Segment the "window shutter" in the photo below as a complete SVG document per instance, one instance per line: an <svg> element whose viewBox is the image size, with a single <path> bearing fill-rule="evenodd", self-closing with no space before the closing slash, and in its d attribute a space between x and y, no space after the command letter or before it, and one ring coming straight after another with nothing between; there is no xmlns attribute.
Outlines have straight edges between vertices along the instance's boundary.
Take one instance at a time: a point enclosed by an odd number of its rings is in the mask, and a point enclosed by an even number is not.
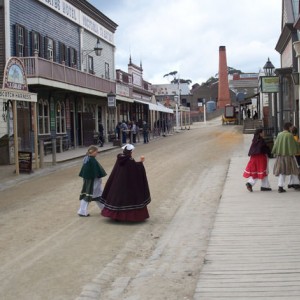
<svg viewBox="0 0 300 300"><path fill-rule="evenodd" d="M72 52L70 46L67 50L68 54L68 66L71 66L72 62Z"/></svg>
<svg viewBox="0 0 300 300"><path fill-rule="evenodd" d="M17 24L14 25L15 29L14 31L15 33L15 56L19 56L18 53L19 55L19 50L18 37L18 33L19 25Z"/></svg>
<svg viewBox="0 0 300 300"><path fill-rule="evenodd" d="M56 62L57 61L56 56L56 43L57 42L53 41L53 61Z"/></svg>
<svg viewBox="0 0 300 300"><path fill-rule="evenodd" d="M43 39L40 33L39 35L38 33L39 37L39 48L40 46L39 51L39 57L43 57Z"/></svg>
<svg viewBox="0 0 300 300"><path fill-rule="evenodd" d="M47 47L48 49L48 39L46 36L44 39L44 57L45 59L49 59L48 54Z"/></svg>
<svg viewBox="0 0 300 300"><path fill-rule="evenodd" d="M25 27L24 29L24 51L23 55L26 57L30 56L29 55L29 46L28 35L28 31Z"/></svg>
<svg viewBox="0 0 300 300"><path fill-rule="evenodd" d="M30 42L30 48L31 46L30 50L31 50L30 52L31 56L34 56L34 35L32 30L29 34Z"/></svg>
<svg viewBox="0 0 300 300"><path fill-rule="evenodd" d="M62 63L64 60L64 44L60 42L58 42L59 46L59 63Z"/></svg>

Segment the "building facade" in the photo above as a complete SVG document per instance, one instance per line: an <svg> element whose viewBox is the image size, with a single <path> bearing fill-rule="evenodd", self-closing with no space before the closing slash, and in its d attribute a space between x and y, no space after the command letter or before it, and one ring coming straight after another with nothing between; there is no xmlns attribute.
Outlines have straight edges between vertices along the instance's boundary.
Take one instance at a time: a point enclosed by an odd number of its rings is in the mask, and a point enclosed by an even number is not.
<svg viewBox="0 0 300 300"><path fill-rule="evenodd" d="M172 108L169 108L164 105L160 104L156 94L154 93L152 84L143 79L143 70L142 63L139 65L133 63L130 55L128 66L128 70L126 71L120 69L116 70L116 89L117 91L116 96L118 105L117 108L118 111L117 116L118 121L135 122L141 129L143 121L147 122L151 131L155 135L160 134L164 123L171 125L173 122L174 112ZM123 100L122 104L118 99ZM171 126L169 128L171 131Z"/></svg>
<svg viewBox="0 0 300 300"><path fill-rule="evenodd" d="M93 6L87 1L71 0L67 1L25 0L21 2L10 0L0 0L0 21L2 29L0 35L0 81L1 85L6 61L11 57L17 57L23 62L26 72L29 91L38 95L37 110L38 140L46 142L55 138L62 145L63 151L71 147L87 146L93 143L94 132L98 131L98 127L101 122L105 129L105 136L109 130L109 116L107 104L107 94L111 92L116 93L115 74L115 54L114 35L117 25ZM34 104L18 100L17 107L17 116L18 132L21 150L33 150L33 128L32 113ZM0 137L12 134L11 121L12 116L11 107L7 104L9 99L0 99L0 104L3 114L0 124Z"/></svg>
<svg viewBox="0 0 300 300"><path fill-rule="evenodd" d="M299 128L299 83L293 80L295 73L300 71L297 62L296 53L293 44L299 40L299 31L300 27L299 16L299 0L282 0L282 8L281 31L278 41L275 48L280 55L281 66L275 69L275 75L279 77L279 90L278 94L273 93L269 101L271 121L273 126L275 127L275 132L281 131L285 122L291 122Z"/></svg>

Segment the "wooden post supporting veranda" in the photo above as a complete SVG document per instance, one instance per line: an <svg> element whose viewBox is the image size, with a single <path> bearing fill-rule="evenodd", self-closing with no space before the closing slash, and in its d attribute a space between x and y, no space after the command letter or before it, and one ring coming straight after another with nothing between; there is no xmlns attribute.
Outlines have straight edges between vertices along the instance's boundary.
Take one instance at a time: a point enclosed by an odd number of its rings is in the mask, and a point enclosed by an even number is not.
<svg viewBox="0 0 300 300"><path fill-rule="evenodd" d="M18 141L18 136L17 119L17 105L16 100L14 100L12 101L13 111L13 123L14 141L14 153L15 165L16 171L15 169L16 175L19 175L19 163L18 150L19 152L18 146L19 148Z"/></svg>
<svg viewBox="0 0 300 300"><path fill-rule="evenodd" d="M39 169L39 163L38 146L38 142L37 125L37 103L35 102L32 103L33 107L33 114L34 114L33 118L34 136L34 145L35 161L35 165L36 169Z"/></svg>

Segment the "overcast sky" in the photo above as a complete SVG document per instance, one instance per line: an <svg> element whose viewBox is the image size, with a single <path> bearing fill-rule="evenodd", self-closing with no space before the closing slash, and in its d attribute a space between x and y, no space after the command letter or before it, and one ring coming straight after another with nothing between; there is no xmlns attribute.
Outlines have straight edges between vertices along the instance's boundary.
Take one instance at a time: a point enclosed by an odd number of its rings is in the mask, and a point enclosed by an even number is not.
<svg viewBox="0 0 300 300"><path fill-rule="evenodd" d="M174 78L167 79L162 76L172 71L177 71L180 78L192 80L192 84L201 83L218 73L219 53L219 46L226 46L227 66L246 72L258 72L264 65L269 57L276 68L280 67L280 55L275 49L281 30L281 12L282 0L150 0L89 0L93 5L118 25L115 35L116 55L116 68L126 71L130 54L133 63L138 65L142 62L144 80L154 84L167 83Z"/></svg>

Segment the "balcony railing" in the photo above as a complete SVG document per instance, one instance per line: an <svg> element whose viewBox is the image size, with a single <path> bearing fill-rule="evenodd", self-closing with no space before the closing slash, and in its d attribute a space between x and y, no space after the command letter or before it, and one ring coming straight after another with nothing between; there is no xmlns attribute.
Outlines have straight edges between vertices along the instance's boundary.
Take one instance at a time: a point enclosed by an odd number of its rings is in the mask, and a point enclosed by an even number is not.
<svg viewBox="0 0 300 300"><path fill-rule="evenodd" d="M114 81L110 81L82 71L48 60L38 57L23 57L19 59L21 59L24 64L26 73L28 78L42 78L72 85L90 89L101 92L107 93L112 92L116 93L116 85Z"/></svg>

